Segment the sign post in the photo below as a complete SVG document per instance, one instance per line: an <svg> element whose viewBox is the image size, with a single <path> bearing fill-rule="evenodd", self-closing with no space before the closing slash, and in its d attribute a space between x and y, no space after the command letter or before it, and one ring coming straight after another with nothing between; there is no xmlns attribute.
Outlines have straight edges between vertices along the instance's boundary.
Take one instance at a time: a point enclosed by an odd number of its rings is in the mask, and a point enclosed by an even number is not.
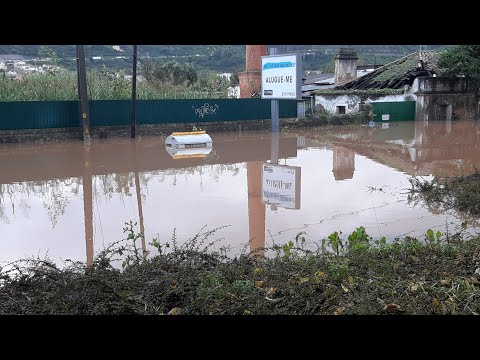
<svg viewBox="0 0 480 360"><path fill-rule="evenodd" d="M272 99L271 102L271 111L272 129L272 133L277 133L280 131L279 128L279 103L277 99ZM269 54L272 55L277 55L277 48L270 48L269 50ZM262 77L262 90L263 88L263 75ZM262 65L262 76L263 74L263 63ZM273 148L273 141L272 143L272 150ZM273 157L272 159L272 163L274 161ZM278 159L274 162L278 161Z"/></svg>
<svg viewBox="0 0 480 360"><path fill-rule="evenodd" d="M277 55L277 48L270 48L270 55L266 56L262 56L262 86L261 99L271 99L272 140L272 163L278 163L278 146L277 141L280 130L279 109L279 99L294 100L302 100L302 94L301 89L302 69L301 56L298 54L291 54Z"/></svg>
<svg viewBox="0 0 480 360"><path fill-rule="evenodd" d="M292 209L300 209L300 183L301 171L300 167L295 167L283 165L278 165L279 139L280 128L279 123L279 100L292 100L296 101L302 99L301 85L302 75L302 68L301 55L297 54L291 54L277 55L277 48L271 48L269 56L262 56L262 86L261 99L271 99L272 138L271 151L271 160L270 164L264 163L262 167L262 193L263 201L272 205Z"/></svg>

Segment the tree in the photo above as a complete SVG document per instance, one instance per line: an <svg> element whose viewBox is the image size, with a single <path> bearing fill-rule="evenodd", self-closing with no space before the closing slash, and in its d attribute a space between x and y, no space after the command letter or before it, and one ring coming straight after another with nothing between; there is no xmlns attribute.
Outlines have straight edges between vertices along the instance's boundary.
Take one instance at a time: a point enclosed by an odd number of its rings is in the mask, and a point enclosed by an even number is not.
<svg viewBox="0 0 480 360"><path fill-rule="evenodd" d="M161 84L170 83L176 86L183 84L187 87L191 86L197 82L198 78L197 72L195 68L192 64L179 63L175 61L170 61L161 65L158 63L154 65L154 69L151 74L151 78L154 78L160 82ZM144 68L145 73L147 69Z"/></svg>
<svg viewBox="0 0 480 360"><path fill-rule="evenodd" d="M142 71L144 76L147 81L151 81L153 78L153 74L155 67L155 63L150 59L145 59L142 63L140 67L141 71Z"/></svg>
<svg viewBox="0 0 480 360"><path fill-rule="evenodd" d="M45 62L48 62L54 65L58 65L58 57L55 51L47 46L41 46L39 50L38 51L38 55L41 60Z"/></svg>
<svg viewBox="0 0 480 360"><path fill-rule="evenodd" d="M238 71L234 71L230 77L230 86L234 87L239 85L239 77L238 75L240 71L236 70Z"/></svg>
<svg viewBox="0 0 480 360"><path fill-rule="evenodd" d="M438 64L439 69L441 74L447 76L463 76L471 81L474 87L475 93L475 118L478 119L479 111L478 107L480 94L480 45L461 45L456 47L447 49L441 53Z"/></svg>

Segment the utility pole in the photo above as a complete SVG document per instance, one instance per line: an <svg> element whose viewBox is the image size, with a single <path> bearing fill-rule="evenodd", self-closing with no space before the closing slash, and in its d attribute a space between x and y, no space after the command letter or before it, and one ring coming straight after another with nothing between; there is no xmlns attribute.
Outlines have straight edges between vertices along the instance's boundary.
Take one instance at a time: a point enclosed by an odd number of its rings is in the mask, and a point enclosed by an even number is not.
<svg viewBox="0 0 480 360"><path fill-rule="evenodd" d="M132 91L131 112L131 138L135 138L136 118L136 95L137 61L137 45L134 45L133 50L133 61L132 82Z"/></svg>
<svg viewBox="0 0 480 360"><path fill-rule="evenodd" d="M82 132L84 140L90 140L89 117L89 109L87 89L86 73L85 56L85 45L76 45L77 57L77 69L78 91L79 103L80 121L82 125Z"/></svg>

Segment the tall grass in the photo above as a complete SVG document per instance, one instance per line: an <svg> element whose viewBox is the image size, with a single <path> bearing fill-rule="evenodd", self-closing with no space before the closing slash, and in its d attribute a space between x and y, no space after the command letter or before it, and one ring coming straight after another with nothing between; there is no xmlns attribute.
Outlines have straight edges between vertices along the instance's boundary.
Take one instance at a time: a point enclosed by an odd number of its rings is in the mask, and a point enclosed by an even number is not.
<svg viewBox="0 0 480 360"><path fill-rule="evenodd" d="M62 71L57 73L35 74L28 74L19 79L14 79L7 77L0 77L0 101L27 101L72 100L78 99L77 86L78 86L76 72ZM214 75L204 75L192 86L166 84L144 81L137 82L137 98L142 100L159 99L185 99L218 98L227 98L228 83ZM87 73L88 92L89 98L93 100L118 100L131 98L131 80L124 78L121 74L117 76L99 71Z"/></svg>

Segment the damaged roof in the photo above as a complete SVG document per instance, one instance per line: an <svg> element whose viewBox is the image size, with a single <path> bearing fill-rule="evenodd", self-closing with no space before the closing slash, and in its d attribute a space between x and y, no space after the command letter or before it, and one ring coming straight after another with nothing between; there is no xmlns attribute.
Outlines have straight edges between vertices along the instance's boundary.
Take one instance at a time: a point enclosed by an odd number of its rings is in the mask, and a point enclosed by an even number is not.
<svg viewBox="0 0 480 360"><path fill-rule="evenodd" d="M368 74L338 86L334 88L340 90L387 89L400 89L407 85L411 87L415 78L422 76L433 76L436 72L439 53L432 51L418 51L380 67Z"/></svg>

